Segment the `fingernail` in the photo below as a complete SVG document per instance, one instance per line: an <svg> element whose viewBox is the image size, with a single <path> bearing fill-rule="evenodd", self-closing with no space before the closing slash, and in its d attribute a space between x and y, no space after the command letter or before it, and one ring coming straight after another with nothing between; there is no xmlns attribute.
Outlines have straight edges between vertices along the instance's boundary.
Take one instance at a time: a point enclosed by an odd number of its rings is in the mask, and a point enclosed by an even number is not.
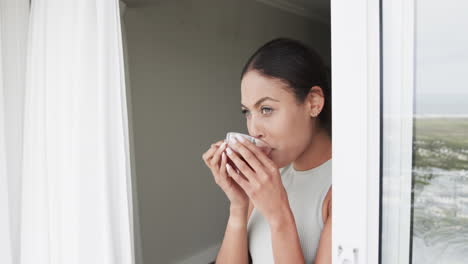
<svg viewBox="0 0 468 264"><path fill-rule="evenodd" d="M231 169L231 166L228 164L226 164L226 167L228 171L229 173Z"/></svg>
<svg viewBox="0 0 468 264"><path fill-rule="evenodd" d="M221 146L223 149L225 147L227 143L225 141Z"/></svg>
<svg viewBox="0 0 468 264"><path fill-rule="evenodd" d="M222 159L225 159L226 157L224 151L222 154Z"/></svg>
<svg viewBox="0 0 468 264"><path fill-rule="evenodd" d="M230 147L227 148L228 155L231 155L232 153L232 149L231 151Z"/></svg>

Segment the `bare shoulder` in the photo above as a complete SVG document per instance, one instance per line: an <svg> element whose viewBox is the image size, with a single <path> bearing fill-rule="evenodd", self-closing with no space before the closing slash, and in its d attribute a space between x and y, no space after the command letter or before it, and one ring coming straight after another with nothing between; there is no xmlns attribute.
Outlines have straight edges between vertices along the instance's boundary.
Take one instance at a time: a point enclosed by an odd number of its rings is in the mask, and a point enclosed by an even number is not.
<svg viewBox="0 0 468 264"><path fill-rule="evenodd" d="M325 223L328 217L331 216L332 202L332 188L331 185L327 193L323 202L322 211L322 217L323 223Z"/></svg>

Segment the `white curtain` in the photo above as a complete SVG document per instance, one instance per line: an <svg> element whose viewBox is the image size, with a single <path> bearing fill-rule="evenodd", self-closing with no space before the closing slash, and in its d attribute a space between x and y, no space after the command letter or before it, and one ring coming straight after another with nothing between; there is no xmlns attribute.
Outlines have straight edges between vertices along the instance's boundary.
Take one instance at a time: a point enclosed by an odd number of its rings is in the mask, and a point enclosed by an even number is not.
<svg viewBox="0 0 468 264"><path fill-rule="evenodd" d="M24 113L19 115L5 106L13 100L4 91L20 88L3 84L3 91L0 95L0 172L0 204L2 212L0 223L0 263L43 264L79 264L134 263L132 189L124 65L119 7L118 0L32 0L30 9L26 51L25 87L22 101ZM15 147L23 151L18 160L21 174L11 175L8 166L14 159L5 143L10 141L6 121L10 115L20 117L23 126L20 141ZM14 189L8 180L15 177L21 180L20 188ZM2 50L2 73L13 59L5 62ZM12 203L12 196L21 197L18 204ZM12 24L1 25L10 32ZM0 0L4 3L24 0ZM11 227L16 221L18 225L17 231ZM16 205L20 209L16 215L13 211ZM3 239L4 233L9 235L9 239Z"/></svg>
<svg viewBox="0 0 468 264"><path fill-rule="evenodd" d="M122 39L122 43L124 60L125 78L125 84L127 92L128 125L129 131L130 153L130 163L135 165L134 142L133 124L132 115L133 117L132 111L131 98L130 75L128 59L127 38L125 22L125 15L128 9L127 4L121 0L119 1L120 15ZM134 233L133 237L134 247L135 263L139 264L143 262L140 226L139 216L137 188L136 173L135 166L131 166L131 176L132 183L130 187L132 188L131 192L133 196L133 202L130 204L133 205L132 211L133 213L133 222L132 224Z"/></svg>
<svg viewBox="0 0 468 264"><path fill-rule="evenodd" d="M21 171L23 114L25 83L25 75L26 43L28 24L29 0L0 0L0 263L5 264L18 263L19 257L19 248L21 180Z"/></svg>

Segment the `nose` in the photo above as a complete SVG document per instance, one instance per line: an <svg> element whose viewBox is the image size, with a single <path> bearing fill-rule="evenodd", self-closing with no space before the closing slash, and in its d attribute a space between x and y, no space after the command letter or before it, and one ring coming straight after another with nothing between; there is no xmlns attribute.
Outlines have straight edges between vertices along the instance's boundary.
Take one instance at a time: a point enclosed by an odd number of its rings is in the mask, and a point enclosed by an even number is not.
<svg viewBox="0 0 468 264"><path fill-rule="evenodd" d="M256 138L263 140L264 136L265 138L264 130L261 124L253 118L252 118L249 123L248 127L248 131L250 135Z"/></svg>

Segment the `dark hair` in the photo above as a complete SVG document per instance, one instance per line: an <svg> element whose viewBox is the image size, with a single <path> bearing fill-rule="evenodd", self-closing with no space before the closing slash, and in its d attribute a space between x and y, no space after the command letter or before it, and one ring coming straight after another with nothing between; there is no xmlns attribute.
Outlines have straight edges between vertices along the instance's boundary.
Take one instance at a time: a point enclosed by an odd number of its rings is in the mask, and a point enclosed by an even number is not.
<svg viewBox="0 0 468 264"><path fill-rule="evenodd" d="M331 138L331 96L330 81L327 69L322 59L315 50L299 41L287 38L277 38L268 42L262 46L249 58L242 71L241 76L241 80L247 72L254 70L264 76L278 79L286 84L294 94L297 103L303 104L311 88L316 85L321 87L324 95L324 106L321 112L318 116L319 123L321 127L325 128Z"/></svg>

